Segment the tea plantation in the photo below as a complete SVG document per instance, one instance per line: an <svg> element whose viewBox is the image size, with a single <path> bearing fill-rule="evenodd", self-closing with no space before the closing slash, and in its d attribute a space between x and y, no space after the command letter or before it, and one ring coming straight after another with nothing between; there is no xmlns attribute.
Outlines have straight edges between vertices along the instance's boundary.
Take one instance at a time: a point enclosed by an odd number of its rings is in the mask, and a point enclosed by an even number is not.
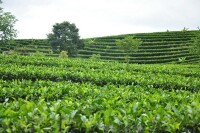
<svg viewBox="0 0 200 133"><path fill-rule="evenodd" d="M191 65L171 64L153 64L149 65L141 64L130 64L128 68L126 63L89 60L87 59L63 59L55 57L35 56L0 55L0 132L50 132L69 132L73 133L86 132L135 132L139 133L162 132L166 133L193 132L200 132L200 72L199 65L189 64Z"/></svg>
<svg viewBox="0 0 200 133"><path fill-rule="evenodd" d="M95 54L99 54L101 59L110 60L124 61L124 57L127 53L123 53L123 50L121 50L117 47L116 42L117 39L122 39L127 36L134 36L134 38L136 38L141 39L143 43L142 44L137 52L133 52L129 54L130 62L135 63L149 64L160 63L179 62L181 58L182 60L184 57L184 62L188 62L192 63L198 61L199 61L200 57L198 56L193 55L189 53L189 49L191 45L191 40L194 36L195 31L190 31L184 32L180 31L174 32L162 32L150 33L130 34L104 37L96 38L92 38L94 42L91 44L86 44L85 48L79 52L79 57L86 58L88 58Z"/></svg>
<svg viewBox="0 0 200 133"><path fill-rule="evenodd" d="M170 32L164 32L146 33L130 34L114 36L101 37L84 39L85 43L85 47L80 49L78 56L80 58L89 58L96 55L102 60L115 61L119 61L124 62L126 53L122 50L117 47L116 42L117 39L122 39L127 36L134 36L134 38L138 38L142 40L142 44L137 52L129 53L129 58L131 63L147 64L164 63L191 63L195 63L200 60L200 56L194 55L189 52L191 45L191 39L196 35L194 35L196 31L172 31ZM42 53L48 56L57 56L59 55L52 52L51 47L45 39L18 39L13 42L13 44L0 46L0 53L7 53L10 51L14 51L23 55L29 55L37 53L37 52ZM89 44L86 40L91 40L94 42Z"/></svg>
<svg viewBox="0 0 200 133"><path fill-rule="evenodd" d="M124 59L125 53L116 46L116 39L122 39L131 34L114 36L91 38L92 43L86 43L84 48L79 50L78 58L58 58L59 55L52 53L51 47L46 40L40 40L28 39L16 40L9 45L0 46L0 85L0 132L5 133L33 133L37 132L42 133L62 132L75 133L93 132L126 133L200 133L200 65L198 64L200 57L189 53L189 49L191 46L191 40L194 36L195 31L188 31L186 32L168 32L146 33L134 34L134 38L140 38L143 42L138 51L129 54L130 64L123 63ZM88 39L83 39L87 42Z"/></svg>

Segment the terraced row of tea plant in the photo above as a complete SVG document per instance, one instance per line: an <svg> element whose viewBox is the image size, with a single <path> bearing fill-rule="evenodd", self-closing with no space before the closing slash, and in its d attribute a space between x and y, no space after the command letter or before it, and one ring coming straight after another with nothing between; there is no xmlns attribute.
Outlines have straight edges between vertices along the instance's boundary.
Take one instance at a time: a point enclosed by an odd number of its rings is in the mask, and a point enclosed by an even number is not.
<svg viewBox="0 0 200 133"><path fill-rule="evenodd" d="M102 37L92 38L93 43L88 44L86 40L89 39L82 39L86 41L84 49L79 49L78 58L89 58L95 56L104 60L124 61L126 53L125 53L117 47L116 42L117 39L122 39L127 36L133 36L142 40L142 44L137 52L133 52L129 54L130 62L135 63L151 64L156 63L167 63L171 62L178 63L190 63L199 62L200 58L199 56L190 54L189 49L191 45L191 40L194 36L195 31L186 31L184 32L179 31L175 32L165 32L149 33L131 34L114 36ZM27 55L41 53L48 56L58 56L58 53L56 54L52 52L51 47L47 42L48 41L44 39L39 40L35 39L23 39L19 40L15 40L12 44L8 45L0 45L0 53L4 53L15 52L19 53L23 55Z"/></svg>
<svg viewBox="0 0 200 133"><path fill-rule="evenodd" d="M49 56L58 56L57 54L55 55L53 54L52 49L51 47L45 39L18 39L13 41L8 44L0 45L0 53L7 54L13 54L17 53L22 55L26 55L43 54Z"/></svg>
<svg viewBox="0 0 200 133"><path fill-rule="evenodd" d="M84 58L89 58L97 53L101 59L109 60L113 60L124 61L125 53L117 47L116 42L117 39L122 39L127 36L133 36L142 40L142 44L137 52L133 52L129 54L129 56L130 62L135 63L146 63L144 64L153 63L158 63L179 62L190 62L188 63L199 61L200 57L189 53L189 49L191 45L191 40L194 36L195 31L190 31L184 32L179 31L175 32L166 32L148 33L132 34L113 36L94 38L90 39L94 42L87 44L86 45L84 49L79 51L79 57Z"/></svg>
<svg viewBox="0 0 200 133"><path fill-rule="evenodd" d="M23 56L16 55L10 56L0 54L0 132L140 132L191 132L200 132L200 72L199 65L156 65L134 65L130 64L128 68L126 64L117 62L108 62L78 59L64 59L49 57Z"/></svg>

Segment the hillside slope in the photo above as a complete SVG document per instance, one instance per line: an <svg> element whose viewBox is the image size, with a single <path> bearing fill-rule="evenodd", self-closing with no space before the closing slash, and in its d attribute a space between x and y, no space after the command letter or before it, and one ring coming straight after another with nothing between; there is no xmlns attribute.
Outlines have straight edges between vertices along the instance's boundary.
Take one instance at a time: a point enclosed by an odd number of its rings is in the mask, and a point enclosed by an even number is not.
<svg viewBox="0 0 200 133"><path fill-rule="evenodd" d="M99 54L101 59L109 60L113 60L124 61L124 59L125 53L116 46L116 39L122 39L126 36L130 35L135 37L136 38L140 38L143 42L138 51L133 53L129 54L130 58L130 62L135 63L162 63L177 62L181 62L178 60L182 59L185 60L184 62L192 63L200 60L200 57L189 53L189 49L191 45L191 40L194 35L195 31L191 31L183 32L179 31L176 31L172 32L163 32L149 33L131 34L112 36L105 37L91 38L94 42L93 44L86 44L85 48L79 51L79 53L78 57L83 58L89 58L94 54Z"/></svg>
<svg viewBox="0 0 200 133"><path fill-rule="evenodd" d="M85 47L79 50L78 58L89 58L95 55L99 55L102 60L120 61L123 62L125 61L125 53L117 47L116 42L117 39L122 39L127 36L134 36L134 38L140 38L143 42L138 51L137 52L133 52L129 54L129 58L131 63L149 64L158 63L169 63L173 62L176 63L180 63L180 60L183 60L184 63L192 63L200 61L200 56L190 54L189 49L191 45L191 40L194 36L195 31L188 31L184 32L180 31L175 31L171 32L162 32L148 33L128 34L122 35L91 38L89 40L94 40L92 44L85 43ZM13 44L7 45L0 45L0 53L7 53L11 50L15 51L23 55L28 55L33 54L37 52L45 54L47 56L58 56L58 54L54 54L51 49L51 45L49 45L46 39L17 39ZM86 41L87 39L82 39Z"/></svg>
<svg viewBox="0 0 200 133"><path fill-rule="evenodd" d="M20 54L24 55L28 55L33 54L37 52L43 53L43 54L51 56L55 54L52 53L52 49L51 47L48 43L46 39L18 39L14 40L11 44L4 45L0 45L0 53L9 53L11 51L13 52L14 51Z"/></svg>

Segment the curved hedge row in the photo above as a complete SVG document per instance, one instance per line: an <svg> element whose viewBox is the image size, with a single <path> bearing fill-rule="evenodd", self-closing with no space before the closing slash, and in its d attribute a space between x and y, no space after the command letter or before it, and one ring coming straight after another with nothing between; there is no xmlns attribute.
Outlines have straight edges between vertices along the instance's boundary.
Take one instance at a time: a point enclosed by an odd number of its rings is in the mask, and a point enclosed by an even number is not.
<svg viewBox="0 0 200 133"><path fill-rule="evenodd" d="M43 133L62 132L110 132L114 133L123 132L143 132L150 133L148 132L176 133L187 132L196 133L200 132L200 79L200 72L199 65L182 65L178 64L172 65L162 65L158 64L144 65L130 64L128 68L126 63L112 62L107 62L79 59L64 59L49 57L19 56L14 55L12 56L0 55L0 132L39 132Z"/></svg>
<svg viewBox="0 0 200 133"><path fill-rule="evenodd" d="M117 47L116 43L116 39L123 39L125 36L132 35L142 40L142 44L139 48L137 52L132 53L128 54L130 57L130 62L137 63L159 63L180 62L179 58L186 59L181 61L183 62L192 63L194 60L194 62L198 61L199 58L200 60L200 56L193 55L189 53L189 51L191 44L191 40L194 35L195 31L188 31L184 32L180 31L181 32L175 31L177 32L166 32L148 33L132 34L113 36L94 38L93 37L94 43L92 44L86 44L85 48L84 49L79 51L79 53L78 57L84 58L88 58L94 55L95 54L99 54L101 59L112 60L117 60L121 61L124 59L125 53Z"/></svg>
<svg viewBox="0 0 200 133"><path fill-rule="evenodd" d="M48 44L46 39L17 39L13 41L12 44L1 46L0 47L0 51L3 51L0 53L5 53L5 52L9 53L9 51L14 51L20 54L24 55L28 55L33 54L37 52L40 52L44 54L48 55L52 53L51 46Z"/></svg>
<svg viewBox="0 0 200 133"><path fill-rule="evenodd" d="M195 31L188 31L184 32L180 31L175 31L173 32L161 32L149 33L129 34L103 37L92 38L94 42L91 44L85 44L85 48L79 50L78 57L83 58L88 58L95 54L101 54L101 59L112 60L117 60L122 61L124 57L123 51L119 49L116 45L116 39L122 39L127 36L130 35L134 36L136 38L140 38L143 42L136 53L129 54L131 58L130 62L139 63L162 63L179 62L177 58L187 58L186 62L190 63L198 61L200 57L195 55L189 54L189 49L191 45L191 40L194 35ZM58 56L57 54L53 54L50 46L45 39L17 39L12 45L0 46L0 53L4 53L4 51L8 51L13 50L24 55L28 55L32 54L36 52L41 52L48 56ZM170 55L163 58L162 55ZM148 56L150 58L144 58ZM140 57L141 60L137 58Z"/></svg>

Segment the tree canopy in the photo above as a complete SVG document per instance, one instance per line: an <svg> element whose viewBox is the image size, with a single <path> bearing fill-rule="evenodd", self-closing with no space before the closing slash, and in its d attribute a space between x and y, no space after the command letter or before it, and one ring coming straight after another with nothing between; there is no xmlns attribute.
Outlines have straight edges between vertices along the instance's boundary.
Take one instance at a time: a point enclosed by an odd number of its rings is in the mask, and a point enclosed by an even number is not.
<svg viewBox="0 0 200 133"><path fill-rule="evenodd" d="M125 59L128 65L129 61L129 55L128 57L129 53L130 53L134 51L137 51L139 46L141 45L142 41L139 39L134 39L134 37L133 36L129 36L125 37L126 38L120 40L116 40L116 43L119 48L123 50L126 56Z"/></svg>
<svg viewBox="0 0 200 133"><path fill-rule="evenodd" d="M56 23L53 27L52 33L51 33L47 35L48 41L51 45L52 46L52 50L55 52L67 51L69 56L76 56L78 48L82 46L83 44L83 43L80 39L78 31L79 31L75 24L71 23L67 22L69 21L65 21L61 23Z"/></svg>
<svg viewBox="0 0 200 133"><path fill-rule="evenodd" d="M9 12L5 12L2 10L4 9L0 7L0 39L3 43L7 43L10 40L14 39L17 35L17 30L14 29L15 24L17 20L14 15L13 15ZM0 4L3 2L0 0Z"/></svg>
<svg viewBox="0 0 200 133"><path fill-rule="evenodd" d="M133 51L137 51L139 46L140 46L142 42L141 41L140 39L133 39L133 37L132 36L128 36L123 39L121 40L116 40L116 42L117 46L121 49L126 53L133 52Z"/></svg>

